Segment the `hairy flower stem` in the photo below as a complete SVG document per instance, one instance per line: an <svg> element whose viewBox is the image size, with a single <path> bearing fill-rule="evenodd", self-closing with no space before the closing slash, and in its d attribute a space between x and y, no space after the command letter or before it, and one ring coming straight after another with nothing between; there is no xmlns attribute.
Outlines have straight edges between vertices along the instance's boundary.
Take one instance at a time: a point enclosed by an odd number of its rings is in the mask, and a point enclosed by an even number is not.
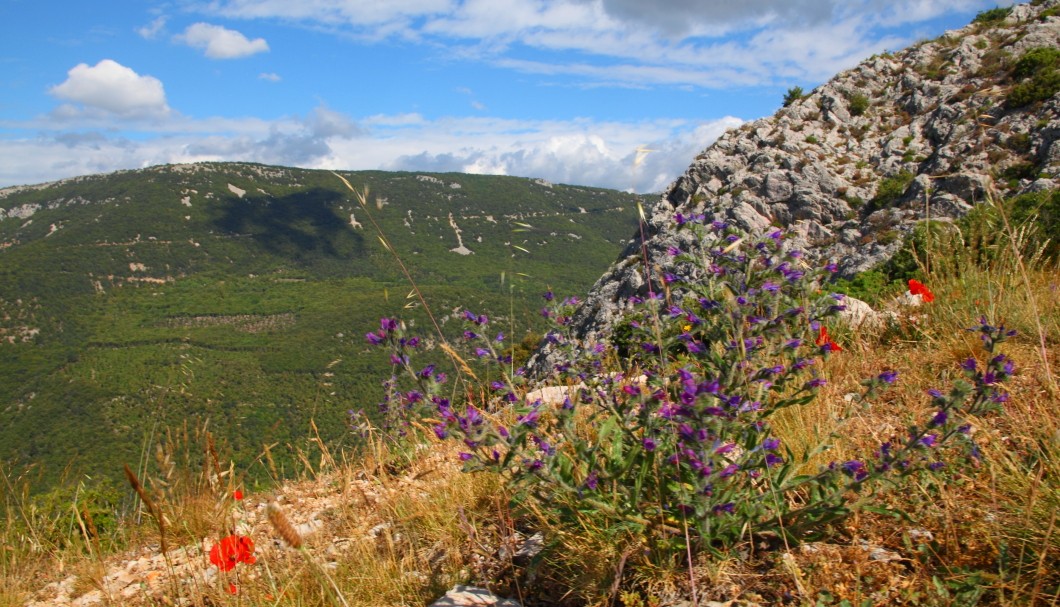
<svg viewBox="0 0 1060 607"><path fill-rule="evenodd" d="M377 236L384 247L393 256L406 279L413 289L419 301L434 327L439 339L446 346L450 346L422 292L407 267L368 208L367 200L368 192L367 187L360 191L356 190L346 179L337 173L331 173L339 178L354 195L371 223L377 232ZM452 361L456 370L461 369L456 361ZM451 348L445 352L451 352Z"/></svg>

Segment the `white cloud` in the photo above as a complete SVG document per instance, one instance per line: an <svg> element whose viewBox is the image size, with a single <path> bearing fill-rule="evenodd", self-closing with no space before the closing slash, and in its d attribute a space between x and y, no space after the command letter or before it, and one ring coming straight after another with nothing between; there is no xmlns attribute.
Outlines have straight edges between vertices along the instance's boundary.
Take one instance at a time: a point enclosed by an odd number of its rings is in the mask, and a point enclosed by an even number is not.
<svg viewBox="0 0 1060 607"><path fill-rule="evenodd" d="M139 35L144 38L149 40L157 38L163 31L168 18L165 16L159 16L146 26L141 27L136 30Z"/></svg>
<svg viewBox="0 0 1060 607"><path fill-rule="evenodd" d="M105 59L93 66L82 63L69 70L67 79L63 83L51 87L48 92L55 97L81 105L91 112L97 113L101 111L123 117L146 117L163 115L169 112L162 83L154 77L139 75L133 70L110 59ZM71 106L63 106L56 112L58 117L72 117L81 113L81 109Z"/></svg>
<svg viewBox="0 0 1060 607"><path fill-rule="evenodd" d="M524 73L564 75L589 86L691 86L722 89L736 86L775 85L820 80L879 50L903 46L913 40L897 36L886 28L918 23L950 13L993 7L996 0L702 0L442 0L395 0L387 3L370 0L221 0L199 7L205 12L232 18L257 19L276 18L299 21L367 41L390 37L427 42L459 59L480 61ZM566 52L567 57L549 62L527 55L526 49Z"/></svg>
<svg viewBox="0 0 1060 607"><path fill-rule="evenodd" d="M279 82L283 79L278 74L269 72L264 72L259 74L258 78L264 80L271 82Z"/></svg>
<svg viewBox="0 0 1060 607"><path fill-rule="evenodd" d="M262 37L250 40L240 32L228 29L222 26L199 22L188 26L182 35L175 36L175 40L183 42L192 47L203 50L206 56L213 59L229 59L245 57L270 50L267 43Z"/></svg>

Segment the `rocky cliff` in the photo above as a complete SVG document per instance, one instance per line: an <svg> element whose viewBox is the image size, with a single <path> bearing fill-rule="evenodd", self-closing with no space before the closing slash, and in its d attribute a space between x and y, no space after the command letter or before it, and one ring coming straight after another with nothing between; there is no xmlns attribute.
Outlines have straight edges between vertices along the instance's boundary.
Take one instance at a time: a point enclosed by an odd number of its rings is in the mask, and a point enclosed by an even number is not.
<svg viewBox="0 0 1060 607"><path fill-rule="evenodd" d="M676 217L706 214L707 221L721 220L752 231L783 225L815 261L833 260L846 277L871 268L892 256L919 220L957 218L990 195L1004 196L1058 187L1060 168L1060 0L1049 0L981 13L971 25L899 52L874 56L803 96L792 90L777 113L728 132L696 158L685 174L670 186L618 260L596 284L574 318L576 333L587 339L607 330L631 295L646 293L645 259L652 277L673 269L673 248L691 252L702 244L673 229Z"/></svg>

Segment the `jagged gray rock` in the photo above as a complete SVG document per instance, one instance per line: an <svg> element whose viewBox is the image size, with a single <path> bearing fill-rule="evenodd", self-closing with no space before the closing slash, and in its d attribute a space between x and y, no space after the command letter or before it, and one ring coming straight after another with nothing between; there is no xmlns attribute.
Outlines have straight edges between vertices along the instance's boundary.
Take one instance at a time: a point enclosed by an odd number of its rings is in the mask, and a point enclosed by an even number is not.
<svg viewBox="0 0 1060 607"><path fill-rule="evenodd" d="M787 227L795 245L807 251L811 261L834 260L844 276L867 270L890 258L919 220L957 218L987 197L1056 188L1060 177L1060 95L1028 107L1008 108L1005 97L1015 84L1010 69L1023 52L1036 47L1060 48L1060 16L1053 16L1060 0L1047 0L1037 5L1016 5L1001 24L976 23L897 53L878 55L841 74L774 115L731 129L701 154L655 205L645 224L607 273L597 282L573 319L574 335L590 341L605 333L621 314L627 297L646 293L645 259L654 276L672 265L669 247L692 250L701 245L674 230L675 216L700 214L755 232L774 225ZM1036 179L994 179L1009 167L1034 167L1020 173L1037 175ZM534 358L530 368L538 374L549 368L547 348ZM898 183L904 184L892 198L879 198L881 187Z"/></svg>

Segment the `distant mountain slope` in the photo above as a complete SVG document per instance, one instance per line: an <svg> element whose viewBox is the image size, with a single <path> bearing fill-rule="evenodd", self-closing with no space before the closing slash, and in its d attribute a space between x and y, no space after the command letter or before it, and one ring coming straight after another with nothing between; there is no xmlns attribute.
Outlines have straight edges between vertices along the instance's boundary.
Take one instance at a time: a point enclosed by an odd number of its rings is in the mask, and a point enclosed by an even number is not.
<svg viewBox="0 0 1060 607"><path fill-rule="evenodd" d="M377 354L365 355L363 334L377 326L378 318L414 304L396 262L379 241L371 219L376 221L401 255L443 321L459 306L473 306L508 320L516 337L534 328L538 295L549 286L563 292L583 292L613 259L634 229L636 198L617 191L558 185L522 178L472 175L365 172L341 173L356 187L369 186L369 208L361 208L338 178L328 172L245 164L208 163L156 167L0 191L0 458L12 464L43 463L53 478L72 460L75 469L98 475L117 474L123 461L137 461L147 438L168 425L205 423L234 448L236 460L246 465L260 456L263 445L293 442L306 435L312 416L328 440L343 437L347 409L375 410L387 372Z"/></svg>
<svg viewBox="0 0 1060 607"><path fill-rule="evenodd" d="M894 255L917 223L927 218L952 220L986 199L991 191L1003 197L1030 192L1056 191L1060 173L1060 0L1049 0L983 12L971 25L899 52L875 56L803 96L789 91L789 104L774 115L729 131L701 154L661 198L645 226L643 241L638 235L594 287L575 317L575 327L582 337L604 332L621 316L627 298L646 293L644 258L658 279L663 270L680 274L688 268L674 267L672 250L696 251L700 244L687 233L674 230L675 218L702 215L753 231L783 225L813 261L834 260L845 277L872 268Z"/></svg>

